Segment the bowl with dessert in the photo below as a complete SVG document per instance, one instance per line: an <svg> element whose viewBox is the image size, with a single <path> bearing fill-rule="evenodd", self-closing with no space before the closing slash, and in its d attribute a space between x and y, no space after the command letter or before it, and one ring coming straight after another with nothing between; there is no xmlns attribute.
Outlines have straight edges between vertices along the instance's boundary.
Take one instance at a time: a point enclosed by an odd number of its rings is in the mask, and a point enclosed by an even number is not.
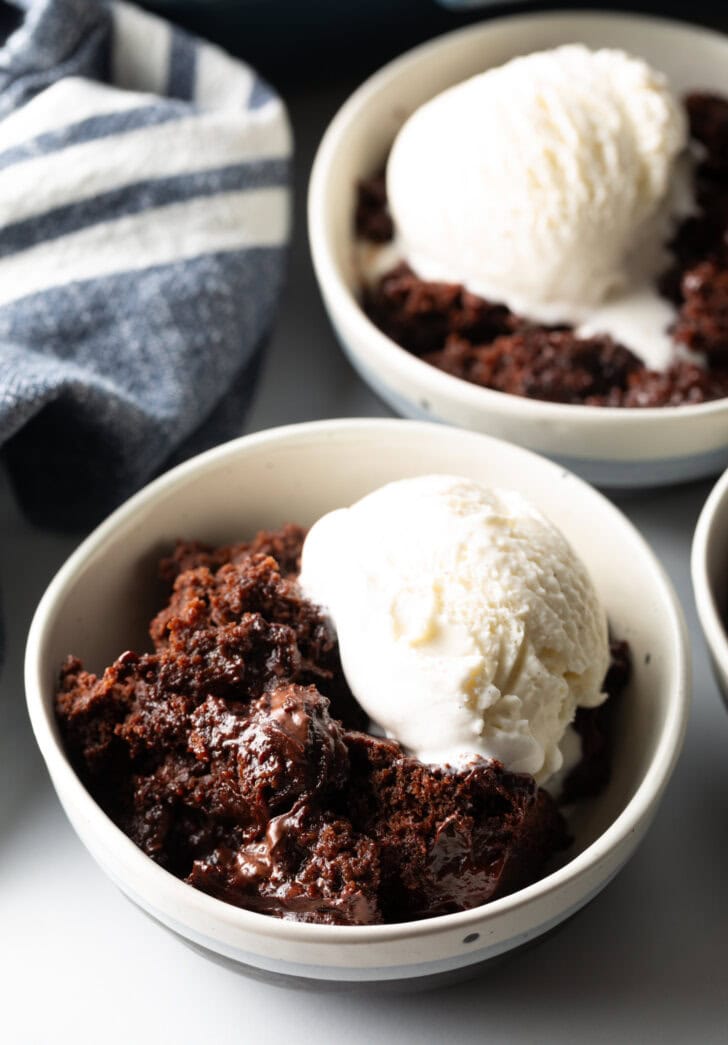
<svg viewBox="0 0 728 1045"><path fill-rule="evenodd" d="M445 422L504 438L548 455L594 483L610 487L658 485L716 473L728 466L728 260L724 241L728 224L728 39L712 31L655 18L611 14L555 13L501 18L438 38L393 61L365 82L340 109L322 139L312 171L308 204L310 244L320 290L338 338L357 371L402 416Z"/></svg>
<svg viewBox="0 0 728 1045"><path fill-rule="evenodd" d="M678 756L688 713L688 653L680 608L663 570L635 528L604 497L568 471L519 447L449 426L397 420L313 422L246 436L183 464L147 487L103 523L64 564L38 606L26 648L26 691L33 728L60 800L82 842L119 887L152 917L207 953L268 976L332 983L424 982L470 970L544 934L592 899L628 859L648 828Z"/></svg>
<svg viewBox="0 0 728 1045"><path fill-rule="evenodd" d="M728 582L728 542L725 537L728 532L728 470L715 485L707 499L699 517L692 544L691 569L693 588L699 619L711 660L715 676L724 699L728 705Z"/></svg>

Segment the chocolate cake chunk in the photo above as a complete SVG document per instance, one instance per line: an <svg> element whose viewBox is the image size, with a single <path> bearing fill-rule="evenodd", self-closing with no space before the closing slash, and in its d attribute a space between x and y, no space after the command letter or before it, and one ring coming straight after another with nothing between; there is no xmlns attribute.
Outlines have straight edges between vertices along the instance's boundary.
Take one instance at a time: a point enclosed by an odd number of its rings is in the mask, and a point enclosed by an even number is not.
<svg viewBox="0 0 728 1045"><path fill-rule="evenodd" d="M688 118L691 137L702 145L706 151L706 163L709 169L722 176L728 176L728 99L712 93L695 91L688 94L685 99L685 106Z"/></svg>
<svg viewBox="0 0 728 1045"><path fill-rule="evenodd" d="M561 799L564 803L596 796L605 788L611 775L612 752L614 744L615 723L622 695L630 679L632 670L630 650L626 642L613 640L610 644L610 665L604 683L604 690L608 695L608 699L596 708L577 708L573 725L581 740L582 750L581 760L571 771L565 779Z"/></svg>
<svg viewBox="0 0 728 1045"><path fill-rule="evenodd" d="M728 268L719 267L715 261L705 261L684 272L681 285L683 303L674 332L675 339L694 351L703 352L724 362L728 361Z"/></svg>
<svg viewBox="0 0 728 1045"><path fill-rule="evenodd" d="M639 361L628 349L614 343L609 337L578 338L571 331L530 328L499 338L486 345L471 344L460 336L450 336L443 351L426 355L425 359L440 369L474 383L510 394L566 403L593 403L607 396L615 389L625 390L630 374L642 367Z"/></svg>
<svg viewBox="0 0 728 1045"><path fill-rule="evenodd" d="M283 686L253 705L237 731L224 719L221 728L214 719L211 733L207 714L200 733L189 741L215 778L220 759L215 743L220 736L227 750L222 761L235 761L233 790L241 797L250 827L240 833L231 832L224 842L194 861L186 879L198 888L237 905L281 916L340 924L361 924L380 920L378 904L378 851L368 840L353 833L350 822L327 809L348 778L348 753L340 724L329 718L328 701L312 687Z"/></svg>
<svg viewBox="0 0 728 1045"><path fill-rule="evenodd" d="M214 548L199 541L178 541L171 555L162 559L160 566L160 577L171 588L179 573L205 566L214 574L221 566L231 563L239 563L252 555L258 554L271 557L276 560L280 573L284 576L297 576L300 569L300 561L305 532L302 527L289 523L277 530L258 532L252 541Z"/></svg>
<svg viewBox="0 0 728 1045"><path fill-rule="evenodd" d="M663 371L641 369L630 375L626 391L620 395L620 402L611 404L608 399L606 405L621 405L631 407L679 406L706 402L728 395L728 368L714 368L706 369L688 361L680 360Z"/></svg>
<svg viewBox="0 0 728 1045"><path fill-rule="evenodd" d="M341 788L348 778L348 751L344 743L341 725L329 716L329 701L314 688L288 685L279 688L259 702L249 718L237 746L238 772L242 792L250 804L260 811L261 822L267 822L273 814L288 808L301 797L311 799Z"/></svg>
<svg viewBox="0 0 728 1045"><path fill-rule="evenodd" d="M355 217L355 226L358 235L371 242L379 244L389 242L393 236L393 223L388 209L385 176L383 171L358 183Z"/></svg>
<svg viewBox="0 0 728 1045"><path fill-rule="evenodd" d="M661 294L679 308L683 301L683 282L686 271L696 266L702 261L722 256L724 249L723 230L703 213L691 216L680 223L668 245L672 261L660 276L658 285Z"/></svg>
<svg viewBox="0 0 728 1045"><path fill-rule="evenodd" d="M126 746L119 740L116 731L133 708L136 688L140 684L130 670L129 655L124 655L99 678L86 670L77 658L69 656L62 667L55 701L57 716L62 726L67 749L74 763L81 768L84 780L98 778L103 782L105 776L117 777L115 770L126 768L128 761ZM134 662L139 658L132 654Z"/></svg>
<svg viewBox="0 0 728 1045"><path fill-rule="evenodd" d="M186 880L192 885L232 904L286 919L327 924L352 925L377 924L383 920L379 906L380 879L378 847L374 841L356 834L347 819L320 813L317 808L302 800L290 811L271 820L265 836L237 848L219 847L208 856L195 862Z"/></svg>
<svg viewBox="0 0 728 1045"><path fill-rule="evenodd" d="M378 285L365 293L365 308L375 323L393 340L415 354L423 355L443 348L449 335L458 334L475 342L489 341L514 329L518 322L510 311L502 305L493 305L456 284L425 281L418 278L406 264L400 264L382 278Z"/></svg>
<svg viewBox="0 0 728 1045"><path fill-rule="evenodd" d="M351 760L349 808L352 820L361 831L376 840L381 852L382 904L386 919L420 918L470 908L511 891L532 880L536 869L542 869L547 859L567 843L566 827L551 797L537 787L532 777L507 772L500 763L477 758L464 769L429 766L404 756L399 745L360 733L349 733L346 738Z"/></svg>
<svg viewBox="0 0 728 1045"><path fill-rule="evenodd" d="M173 653L167 672L173 675L178 669L185 675L185 684L222 695L243 686L248 700L256 699L267 687L287 679L303 684L314 683L334 702L337 715L352 726L362 725L366 720L347 687L340 667L338 645L330 626L316 607L303 598L292 574L283 575L276 558L261 549L282 550L288 565L299 564L303 530L288 526L275 533L259 534L253 543L210 550L199 544L179 543L173 557L162 561L162 574L174 580L169 603L152 621L149 632L158 650L170 649ZM170 564L176 562L188 566L181 573Z"/></svg>

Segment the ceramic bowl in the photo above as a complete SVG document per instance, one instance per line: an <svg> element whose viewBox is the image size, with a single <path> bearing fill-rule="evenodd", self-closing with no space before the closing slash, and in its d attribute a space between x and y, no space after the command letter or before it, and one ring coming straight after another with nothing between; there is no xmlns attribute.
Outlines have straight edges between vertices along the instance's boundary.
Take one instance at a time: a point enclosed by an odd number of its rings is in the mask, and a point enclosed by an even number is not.
<svg viewBox="0 0 728 1045"><path fill-rule="evenodd" d="M27 644L26 689L33 728L61 802L78 835L101 866L127 895L157 920L205 950L249 968L286 977L352 983L430 977L494 958L554 927L596 895L632 854L653 816L680 749L688 707L688 655L681 613L669 581L642 537L612 504L568 471L513 445L446 426L391 420L348 420L309 423L258 433L221 446L172 470L123 505L78 548L52 581L34 616ZM473 910L412 923L353 928L303 924L238 909L185 885L148 858L108 819L83 786L64 754L53 712L53 692L60 665L69 651L82 658L89 670L100 670L126 648L147 648L146 624L157 607L156 561L180 534L213 542L229 542L290 520L306 525L333 508L346 505L389 480L430 472L454 473L521 490L563 530L587 564L607 611L614 634L631 642L635 675L622 703L613 778L604 793L584 807L575 843L561 867L528 888Z"/></svg>
<svg viewBox="0 0 728 1045"><path fill-rule="evenodd" d="M400 125L419 105L452 84L518 55L568 42L622 48L640 56L666 74L677 94L700 87L728 93L728 38L712 31L660 19L617 14L551 13L494 20L441 37L402 56L371 77L344 104L325 133L313 166L308 203L309 234L314 266L327 311L344 350L367 384L401 416L440 421L503 438L548 455L599 486L618 487L661 485L717 473L728 465L728 399L692 406L624 410L548 403L489 390L448 375L403 350L376 328L360 308L353 245L353 214L357 181L381 168Z"/></svg>
<svg viewBox="0 0 728 1045"><path fill-rule="evenodd" d="M691 563L692 580L698 614L718 685L728 706L728 637L725 624L728 607L728 471L726 471L713 488L701 512L695 532L692 546Z"/></svg>

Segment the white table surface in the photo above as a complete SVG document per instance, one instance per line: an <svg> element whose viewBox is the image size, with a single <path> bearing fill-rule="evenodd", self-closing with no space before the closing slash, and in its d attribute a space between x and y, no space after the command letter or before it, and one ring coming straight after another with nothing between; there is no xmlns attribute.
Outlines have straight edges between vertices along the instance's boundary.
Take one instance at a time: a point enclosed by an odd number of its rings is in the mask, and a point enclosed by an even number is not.
<svg viewBox="0 0 728 1045"><path fill-rule="evenodd" d="M77 542L33 530L17 513L8 489L0 488L0 580L7 634L6 662L0 681L0 1043L68 1043L267 1043L475 1042L520 1043L726 1043L728 1034L728 716L720 702L698 626L689 579L689 547L696 518L711 484L702 484L615 499L648 539L673 578L687 617L694 653L694 705L684 752L653 827L633 860L594 902L549 939L471 981L425 994L366 996L291 990L257 983L198 956L132 907L94 864L64 818L34 743L24 706L21 664L25 637L33 609L50 577ZM303 193L314 145L347 89L299 92L290 103L298 145L298 219L288 288L248 430L319 417L387 414L344 362L324 316L309 261L303 221Z"/></svg>

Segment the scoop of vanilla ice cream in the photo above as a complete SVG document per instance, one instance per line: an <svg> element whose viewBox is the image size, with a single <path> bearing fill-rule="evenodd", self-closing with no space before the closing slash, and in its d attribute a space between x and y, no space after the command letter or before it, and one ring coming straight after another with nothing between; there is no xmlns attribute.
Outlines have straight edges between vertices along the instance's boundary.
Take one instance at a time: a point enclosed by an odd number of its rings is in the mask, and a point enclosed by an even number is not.
<svg viewBox="0 0 728 1045"><path fill-rule="evenodd" d="M562 766L561 742L578 706L594 707L603 701L602 685L609 659L606 617L586 570L560 532L516 491L490 489L465 478L436 475L403 480L384 486L351 506L326 515L312 527L304 545L300 583L306 595L327 610L337 631L344 672L354 694L370 717L417 758L428 763L455 764L477 755L498 759L513 771L527 772L543 783Z"/></svg>
<svg viewBox="0 0 728 1045"><path fill-rule="evenodd" d="M598 303L656 272L663 263L662 245L669 229L675 163L687 144L686 119L663 77L642 61L617 50L590 50L579 44L522 56L448 89L417 110L403 126L394 143L387 166L387 196L403 254L421 278L463 283L471 290L540 322L581 322Z"/></svg>

